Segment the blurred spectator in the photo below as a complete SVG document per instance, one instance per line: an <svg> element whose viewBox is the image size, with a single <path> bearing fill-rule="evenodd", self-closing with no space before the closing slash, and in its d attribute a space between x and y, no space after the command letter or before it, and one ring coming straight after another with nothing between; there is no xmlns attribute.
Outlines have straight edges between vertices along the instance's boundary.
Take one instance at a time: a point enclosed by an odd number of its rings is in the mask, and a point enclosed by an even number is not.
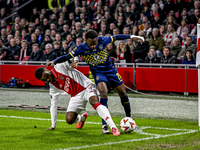
<svg viewBox="0 0 200 150"><path fill-rule="evenodd" d="M64 26L63 24L63 32L61 33L62 39L66 39L67 35L70 34L69 27L66 23Z"/></svg>
<svg viewBox="0 0 200 150"><path fill-rule="evenodd" d="M195 1L193 4L194 7L193 8L189 10L188 15L192 16L193 14L194 16L195 10L196 9L200 9L200 1Z"/></svg>
<svg viewBox="0 0 200 150"><path fill-rule="evenodd" d="M149 46L154 46L158 56L160 57L162 53L163 47L165 44L163 39L160 35L159 37L159 32L158 28L153 28L152 35L153 36L150 36L149 42Z"/></svg>
<svg viewBox="0 0 200 150"><path fill-rule="evenodd" d="M178 37L177 33L176 33L172 24L168 24L167 27L167 31L165 35L164 34L164 38L165 46L172 46L173 44L173 40Z"/></svg>
<svg viewBox="0 0 200 150"><path fill-rule="evenodd" d="M53 10L53 11L56 15L57 18L59 18L60 10L59 11L58 7L54 7ZM49 19L49 18L50 17L46 18Z"/></svg>
<svg viewBox="0 0 200 150"><path fill-rule="evenodd" d="M56 57L58 57L62 55L61 48L60 50L61 44L60 46L61 43L57 41L54 41L53 43L53 47L54 47L53 51L56 55Z"/></svg>
<svg viewBox="0 0 200 150"><path fill-rule="evenodd" d="M190 34L191 37L192 35L192 40L195 41L197 41L197 24L192 30ZM200 24L200 18L198 18L198 22L196 23Z"/></svg>
<svg viewBox="0 0 200 150"><path fill-rule="evenodd" d="M131 16L131 20L135 22L136 25L139 18L139 11L137 9L137 4L136 3L132 3L131 6L131 11L132 15Z"/></svg>
<svg viewBox="0 0 200 150"><path fill-rule="evenodd" d="M20 17L16 17L15 20L15 21L12 25L12 31L14 31L15 24L19 24L20 22Z"/></svg>
<svg viewBox="0 0 200 150"><path fill-rule="evenodd" d="M81 6L79 0L74 0L74 4L72 9L72 13L73 11L74 13L76 8Z"/></svg>
<svg viewBox="0 0 200 150"><path fill-rule="evenodd" d="M152 4L151 9L152 10L156 9L155 8L155 6L157 3L162 10L163 10L164 6L163 1L161 0L155 0L155 3Z"/></svg>
<svg viewBox="0 0 200 150"><path fill-rule="evenodd" d="M34 30L39 27L40 29L42 25L39 18L36 18L34 24L33 28Z"/></svg>
<svg viewBox="0 0 200 150"><path fill-rule="evenodd" d="M80 21L80 7L76 7L75 10L74 16L75 14L75 19L78 21Z"/></svg>
<svg viewBox="0 0 200 150"><path fill-rule="evenodd" d="M119 13L118 10L119 12L119 7L121 7L120 10L122 7L123 12L124 11L126 10L126 6L129 4L125 1L127 0L119 0L119 2L116 7L115 12L115 13Z"/></svg>
<svg viewBox="0 0 200 150"><path fill-rule="evenodd" d="M18 54L19 60L20 61L27 61L28 59L27 60L28 57L26 56L30 56L30 55L32 51L32 50L28 48L28 42L26 40L22 40L21 43L21 49Z"/></svg>
<svg viewBox="0 0 200 150"><path fill-rule="evenodd" d="M165 25L165 29L167 30L167 28L168 24L172 24L173 25L175 30L177 30L177 29L179 26L179 24L177 24L176 20L171 16L170 15L167 19L167 21Z"/></svg>
<svg viewBox="0 0 200 150"><path fill-rule="evenodd" d="M6 28L7 26L7 24L5 20L1 20L1 22L0 31L2 28Z"/></svg>
<svg viewBox="0 0 200 150"><path fill-rule="evenodd" d="M142 42L141 40L137 40L139 41L135 42L135 46L136 45L134 49L133 48L134 57L134 61L139 63L144 61L145 57L146 57L149 50L149 42L146 41ZM139 36L140 36L144 37L145 40L145 34L143 31L139 31Z"/></svg>
<svg viewBox="0 0 200 150"><path fill-rule="evenodd" d="M150 11L148 6L144 6L144 10L143 8L142 13L144 13L145 16L149 18L150 16Z"/></svg>
<svg viewBox="0 0 200 150"><path fill-rule="evenodd" d="M185 4L185 1L183 0L176 0L175 5L175 11L179 13L180 15L181 13L181 12L183 8L187 8Z"/></svg>
<svg viewBox="0 0 200 150"><path fill-rule="evenodd" d="M81 28L81 23L80 22L76 22L75 26L76 34L76 38L80 37L81 39L83 31Z"/></svg>
<svg viewBox="0 0 200 150"><path fill-rule="evenodd" d="M45 35L44 41L41 43L40 48L41 49L44 51L45 50L45 46L48 44L53 44L53 40L51 39L49 35Z"/></svg>
<svg viewBox="0 0 200 150"><path fill-rule="evenodd" d="M81 19L81 27L83 31L86 31L87 29L87 23L85 19Z"/></svg>
<svg viewBox="0 0 200 150"><path fill-rule="evenodd" d="M13 53L5 47L4 47L0 49L0 60L15 60L14 57Z"/></svg>
<svg viewBox="0 0 200 150"><path fill-rule="evenodd" d="M52 31L50 30L56 30L57 31L56 25L53 23L50 24L50 29L47 29L45 32L48 30Z"/></svg>
<svg viewBox="0 0 200 150"><path fill-rule="evenodd" d="M188 23L192 24L196 24L198 22L198 18L200 18L200 11L199 13L200 10L199 9L195 9L194 14L195 15L190 16L190 20L192 20Z"/></svg>
<svg viewBox="0 0 200 150"><path fill-rule="evenodd" d="M118 28L120 33L122 33L124 26L123 17L121 16L119 16L117 22L116 27Z"/></svg>
<svg viewBox="0 0 200 150"><path fill-rule="evenodd" d="M44 21L45 17L41 12L39 19L39 20L42 26L43 22L43 19Z"/></svg>
<svg viewBox="0 0 200 150"><path fill-rule="evenodd" d="M134 25L132 29L132 30L131 34L134 35L138 35L139 30L138 27L139 26Z"/></svg>
<svg viewBox="0 0 200 150"><path fill-rule="evenodd" d="M5 8L1 8L0 15L0 20L5 19L3 18L7 17L6 9Z"/></svg>
<svg viewBox="0 0 200 150"><path fill-rule="evenodd" d="M50 26L47 18L44 18L43 21L42 28L42 32L44 32L48 29L50 29Z"/></svg>
<svg viewBox="0 0 200 150"><path fill-rule="evenodd" d="M7 37L6 30L4 27L1 31L1 40L2 38L4 45L7 41Z"/></svg>
<svg viewBox="0 0 200 150"><path fill-rule="evenodd" d="M57 28L57 30L60 34L63 30L64 23L63 19L59 18L58 21Z"/></svg>
<svg viewBox="0 0 200 150"><path fill-rule="evenodd" d="M53 22L56 26L57 24L57 19L56 14L53 13L51 16L50 20L49 21L50 26Z"/></svg>
<svg viewBox="0 0 200 150"><path fill-rule="evenodd" d="M152 33L152 31L151 24L148 22L144 24L144 30L143 30L145 34L147 42L148 40L149 42L149 38Z"/></svg>
<svg viewBox="0 0 200 150"><path fill-rule="evenodd" d="M146 57L144 61L144 63L160 63L160 57L157 56L156 50L154 46L150 46L149 51L149 52Z"/></svg>
<svg viewBox="0 0 200 150"><path fill-rule="evenodd" d="M89 21L86 26L86 31L85 29L86 32L91 29L92 29L92 25Z"/></svg>
<svg viewBox="0 0 200 150"><path fill-rule="evenodd" d="M186 52L185 56L182 61L181 64L195 64L196 62L194 57L193 56L193 50L189 50L189 48Z"/></svg>
<svg viewBox="0 0 200 150"><path fill-rule="evenodd" d="M69 12L69 18L66 22L67 26L68 24L70 28L72 24L72 20L76 19L75 18L74 15L74 14L72 11L70 14Z"/></svg>
<svg viewBox="0 0 200 150"><path fill-rule="evenodd" d="M39 14L37 8L33 8L33 12L31 16L30 21L31 24L34 23L36 18L39 18Z"/></svg>
<svg viewBox="0 0 200 150"><path fill-rule="evenodd" d="M160 16L157 12L154 16L154 17L151 21L151 27L154 28L159 28L159 27L162 23L162 19L161 21Z"/></svg>
<svg viewBox="0 0 200 150"><path fill-rule="evenodd" d="M114 23L112 23L109 25L108 34L114 35L113 34L113 29L117 27L116 26Z"/></svg>
<svg viewBox="0 0 200 150"><path fill-rule="evenodd" d="M164 7L163 11L167 14L169 14L170 10L175 10L175 5L173 0L166 0L165 4L164 2Z"/></svg>
<svg viewBox="0 0 200 150"><path fill-rule="evenodd" d="M29 25L27 34L32 35L30 34L34 33L34 29L32 25Z"/></svg>
<svg viewBox="0 0 200 150"><path fill-rule="evenodd" d="M116 51L117 56L117 60L121 63L131 63L131 54L130 49L126 49L126 45L125 45L124 41L120 41L118 46L117 47L117 53Z"/></svg>
<svg viewBox="0 0 200 150"><path fill-rule="evenodd" d="M186 25L186 20L183 19L181 22L181 26L178 27L177 32L178 37L181 38L183 37L183 32L189 33L189 29Z"/></svg>
<svg viewBox="0 0 200 150"><path fill-rule="evenodd" d="M2 48L6 48L3 43L3 41L0 37L0 50Z"/></svg>
<svg viewBox="0 0 200 150"><path fill-rule="evenodd" d="M180 52L182 48L182 46L181 46L179 38L175 38L173 42L173 46L171 48L171 53L172 53L177 57Z"/></svg>
<svg viewBox="0 0 200 150"><path fill-rule="evenodd" d="M176 64L177 63L177 59L175 55L171 53L171 50L169 46L164 46L163 49L163 53L161 57L160 63L169 64Z"/></svg>
<svg viewBox="0 0 200 150"><path fill-rule="evenodd" d="M102 35L106 35L108 33L107 26L108 25L103 25L105 24L101 25L101 32L104 34Z"/></svg>
<svg viewBox="0 0 200 150"><path fill-rule="evenodd" d="M183 46L181 51L178 55L178 57L182 60L183 59L185 55L187 50L190 49L188 50L192 50L192 53L195 59L196 51L197 47L195 43L194 45L192 42L192 37L191 36L187 36L186 39L186 44Z"/></svg>
<svg viewBox="0 0 200 150"><path fill-rule="evenodd" d="M72 39L72 35L70 34L68 34L66 40L68 47L69 48L74 46L75 44L75 43Z"/></svg>
<svg viewBox="0 0 200 150"><path fill-rule="evenodd" d="M37 36L37 38L39 42L39 44L41 44L43 40L42 32L41 27L40 29L39 27L35 29L35 33Z"/></svg>
<svg viewBox="0 0 200 150"><path fill-rule="evenodd" d="M10 41L10 46L8 46L8 50L10 50L13 54L14 55L18 55L20 51L20 47L16 45L16 41L13 37Z"/></svg>
<svg viewBox="0 0 200 150"><path fill-rule="evenodd" d="M24 29L21 30L22 40L27 40L25 41L30 42L31 38L29 34L26 33L28 32Z"/></svg>
<svg viewBox="0 0 200 150"><path fill-rule="evenodd" d="M7 47L10 46L10 41L13 37L14 36L10 34L8 35L7 36L7 42L3 44Z"/></svg>
<svg viewBox="0 0 200 150"><path fill-rule="evenodd" d="M28 60L29 61L39 61L43 54L43 52L40 48L39 50L39 45L36 43L35 42L32 46L32 51L30 56Z"/></svg>
<svg viewBox="0 0 200 150"><path fill-rule="evenodd" d="M16 43L16 45L20 47L21 50L21 38L19 37L15 37Z"/></svg>
<svg viewBox="0 0 200 150"><path fill-rule="evenodd" d="M183 31L183 35L181 44L182 48L186 43L186 38L188 35L188 33L184 32Z"/></svg>
<svg viewBox="0 0 200 150"><path fill-rule="evenodd" d="M111 16L109 11L105 11L105 13L104 17L107 21L108 24L110 24L114 22L114 20Z"/></svg>
<svg viewBox="0 0 200 150"><path fill-rule="evenodd" d="M187 9L185 8L183 9L181 14L177 20L177 23L180 24L181 24L182 19L183 20L187 20L187 22L191 22L190 21L189 17L187 13Z"/></svg>
<svg viewBox="0 0 200 150"><path fill-rule="evenodd" d="M19 24L20 25L20 29L26 29L24 30L28 31L29 24L27 20L24 18L22 18Z"/></svg>
<svg viewBox="0 0 200 150"><path fill-rule="evenodd" d="M127 39L126 42L126 48L131 50L129 51L132 52L133 52L134 47L135 43L132 39Z"/></svg>
<svg viewBox="0 0 200 150"><path fill-rule="evenodd" d="M6 33L7 35L10 34L14 35L14 32L12 30L10 25L7 25L6 29Z"/></svg>
<svg viewBox="0 0 200 150"><path fill-rule="evenodd" d="M55 40L56 32L56 30L54 28L52 31L51 29L51 33L50 36L53 41Z"/></svg>
<svg viewBox="0 0 200 150"><path fill-rule="evenodd" d="M130 20L132 19L130 17L126 17L126 23L124 27L128 27L129 29L130 30L131 30L134 24L134 22Z"/></svg>
<svg viewBox="0 0 200 150"><path fill-rule="evenodd" d="M56 59L56 57L55 53L52 52L52 48L53 48L51 44L47 44L45 47L45 52L42 56L40 60L41 61L51 61L55 59Z"/></svg>
<svg viewBox="0 0 200 150"><path fill-rule="evenodd" d="M61 52L62 55L65 55L69 53L69 48L67 42L68 41L62 41L62 45Z"/></svg>
<svg viewBox="0 0 200 150"><path fill-rule="evenodd" d="M30 47L31 49L33 44L38 44L39 47L39 42L37 38L37 35L34 33L31 34L31 39L28 45L29 49Z"/></svg>
<svg viewBox="0 0 200 150"><path fill-rule="evenodd" d="M165 32L166 34L165 26L164 25L160 25L159 29L159 33L162 38L164 38Z"/></svg>
<svg viewBox="0 0 200 150"><path fill-rule="evenodd" d="M110 57L112 57L117 58L116 49L113 43L109 43L106 47L108 53Z"/></svg>
<svg viewBox="0 0 200 150"><path fill-rule="evenodd" d="M14 28L14 32L16 32L18 30L20 33L21 29L21 28L19 24L15 24Z"/></svg>
<svg viewBox="0 0 200 150"><path fill-rule="evenodd" d="M111 14L114 14L115 13L116 5L116 0L110 0L110 5L109 6Z"/></svg>
<svg viewBox="0 0 200 150"><path fill-rule="evenodd" d="M42 8L41 11L40 15L41 13L44 17L45 18L49 19L49 14L47 13L45 8Z"/></svg>

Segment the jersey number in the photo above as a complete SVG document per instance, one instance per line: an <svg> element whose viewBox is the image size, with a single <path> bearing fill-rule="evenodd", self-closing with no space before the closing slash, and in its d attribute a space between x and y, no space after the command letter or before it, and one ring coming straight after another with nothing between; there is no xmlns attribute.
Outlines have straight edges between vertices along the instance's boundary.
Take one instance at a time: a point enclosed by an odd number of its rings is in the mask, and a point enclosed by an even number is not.
<svg viewBox="0 0 200 150"><path fill-rule="evenodd" d="M123 81L119 73L116 73L117 77L118 75L119 82L122 82Z"/></svg>

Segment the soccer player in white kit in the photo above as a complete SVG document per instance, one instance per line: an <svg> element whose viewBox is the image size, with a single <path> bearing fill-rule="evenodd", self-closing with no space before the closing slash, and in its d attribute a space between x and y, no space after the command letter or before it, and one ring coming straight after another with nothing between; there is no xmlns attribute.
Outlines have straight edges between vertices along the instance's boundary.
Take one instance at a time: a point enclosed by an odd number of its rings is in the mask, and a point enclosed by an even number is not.
<svg viewBox="0 0 200 150"><path fill-rule="evenodd" d="M66 93L72 96L71 97L67 110L66 115L66 121L68 124L72 124L75 122L77 122L76 128L82 128L88 116L86 112L81 115L79 115L80 112L86 108L86 104L89 100L90 103L97 112L100 117L106 121L106 122L110 127L114 136L116 136L120 135L120 132L113 121L109 112L107 108L100 103L97 96L97 90L94 83L83 74L77 70L70 66L68 62L63 62L65 63L58 64L53 67L50 71L42 67L38 68L35 72L35 74L36 78L45 82L49 82L50 87L51 103L50 112L51 116L52 126L48 129L52 130L56 128L57 116L57 106L59 95L62 94Z"/></svg>

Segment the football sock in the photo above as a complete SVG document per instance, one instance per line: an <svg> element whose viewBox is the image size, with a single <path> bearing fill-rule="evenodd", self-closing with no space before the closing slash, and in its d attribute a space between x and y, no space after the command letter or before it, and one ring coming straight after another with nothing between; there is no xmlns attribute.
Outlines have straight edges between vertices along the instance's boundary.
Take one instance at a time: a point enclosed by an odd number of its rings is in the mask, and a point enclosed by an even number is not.
<svg viewBox="0 0 200 150"><path fill-rule="evenodd" d="M81 115L77 115L77 119L76 117L75 123L81 121Z"/></svg>
<svg viewBox="0 0 200 150"><path fill-rule="evenodd" d="M108 107L107 103L108 99L102 98L100 99L100 103L104 106L108 108ZM102 124L105 125L107 124L102 118Z"/></svg>
<svg viewBox="0 0 200 150"><path fill-rule="evenodd" d="M98 103L94 105L94 108L97 112L100 117L105 120L105 122L109 125L111 129L114 127L116 127L115 123L113 121L109 112L107 108L99 103Z"/></svg>
<svg viewBox="0 0 200 150"><path fill-rule="evenodd" d="M126 117L131 117L131 111L130 104L128 96L124 97L119 97L121 98L121 102L123 106L125 111Z"/></svg>

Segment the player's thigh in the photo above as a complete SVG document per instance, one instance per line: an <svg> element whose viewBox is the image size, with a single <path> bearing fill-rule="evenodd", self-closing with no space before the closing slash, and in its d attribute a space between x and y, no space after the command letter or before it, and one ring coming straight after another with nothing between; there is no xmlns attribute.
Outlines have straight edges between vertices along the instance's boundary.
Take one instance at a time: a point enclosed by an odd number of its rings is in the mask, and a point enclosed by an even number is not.
<svg viewBox="0 0 200 150"><path fill-rule="evenodd" d="M111 73L106 74L106 76L109 82L111 87L115 88L123 84L124 83L123 80L120 75L117 71L116 69L115 71L114 71Z"/></svg>
<svg viewBox="0 0 200 150"><path fill-rule="evenodd" d="M75 96L71 98L68 105L67 112L74 112L78 114L83 110L85 110L87 101L83 100L82 95L83 97L83 92L82 94L83 90L82 92Z"/></svg>
<svg viewBox="0 0 200 150"><path fill-rule="evenodd" d="M97 89L93 86L88 87L85 91L85 93L83 98L85 101L89 101L92 106L93 106L97 103L99 103Z"/></svg>
<svg viewBox="0 0 200 150"><path fill-rule="evenodd" d="M108 82L107 78L105 74L93 71L92 74L95 81L95 84L97 85L102 82L108 83L106 82Z"/></svg>

